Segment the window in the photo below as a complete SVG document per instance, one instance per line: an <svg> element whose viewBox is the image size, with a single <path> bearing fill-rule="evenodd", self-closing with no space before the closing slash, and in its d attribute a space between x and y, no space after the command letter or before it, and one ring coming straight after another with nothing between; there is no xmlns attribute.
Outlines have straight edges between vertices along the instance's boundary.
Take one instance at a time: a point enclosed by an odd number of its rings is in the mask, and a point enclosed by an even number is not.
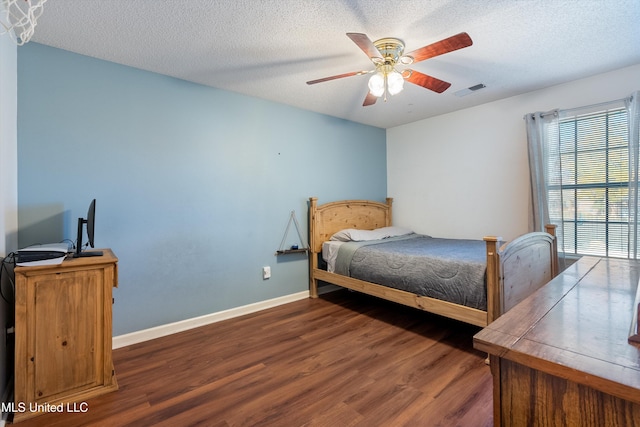
<svg viewBox="0 0 640 427"><path fill-rule="evenodd" d="M635 229L630 222L635 220L630 214L629 207L630 193L630 164L628 112L622 107L580 115L563 114L555 127L551 128L558 135L551 139L555 142L548 147L548 168L557 172L549 173L547 186L550 222L560 225L563 252L569 254L606 256L628 258L630 253L630 233Z"/></svg>
<svg viewBox="0 0 640 427"><path fill-rule="evenodd" d="M546 113L538 112L525 115L531 182L531 204L530 231L542 231L545 224L552 223L557 225L558 248L561 255L589 255L638 259L640 236L639 176L640 152L640 90L621 100L568 110L554 110Z"/></svg>

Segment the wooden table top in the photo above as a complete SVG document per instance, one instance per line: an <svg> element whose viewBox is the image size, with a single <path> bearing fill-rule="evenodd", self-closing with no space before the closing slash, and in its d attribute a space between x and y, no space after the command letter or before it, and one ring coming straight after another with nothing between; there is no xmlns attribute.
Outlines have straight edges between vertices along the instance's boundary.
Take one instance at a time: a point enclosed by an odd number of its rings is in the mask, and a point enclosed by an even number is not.
<svg viewBox="0 0 640 427"><path fill-rule="evenodd" d="M634 303L640 275L640 261L591 257L583 257L542 288L474 336L474 346L480 350L562 378L576 382L624 399L640 403L640 346L628 343L628 335L634 312Z"/></svg>

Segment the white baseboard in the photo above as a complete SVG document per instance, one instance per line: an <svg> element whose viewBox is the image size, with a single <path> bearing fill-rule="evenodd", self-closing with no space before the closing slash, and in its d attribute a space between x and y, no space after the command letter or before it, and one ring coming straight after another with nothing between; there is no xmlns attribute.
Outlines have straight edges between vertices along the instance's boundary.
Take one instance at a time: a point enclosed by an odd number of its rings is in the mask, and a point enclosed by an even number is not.
<svg viewBox="0 0 640 427"><path fill-rule="evenodd" d="M201 316L172 323L130 333L113 337L112 342L112 348L115 349L180 332L202 326L252 313L309 297L309 290L297 293L288 295L243 306Z"/></svg>

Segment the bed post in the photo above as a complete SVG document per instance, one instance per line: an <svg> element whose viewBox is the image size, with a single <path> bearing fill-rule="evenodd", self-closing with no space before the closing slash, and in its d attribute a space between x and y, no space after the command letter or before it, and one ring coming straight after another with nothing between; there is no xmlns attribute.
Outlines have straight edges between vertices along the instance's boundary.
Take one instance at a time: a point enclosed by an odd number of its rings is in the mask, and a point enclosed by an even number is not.
<svg viewBox="0 0 640 427"><path fill-rule="evenodd" d="M311 298L318 298L318 281L314 275L314 270L318 268L318 254L315 249L316 245L316 230L315 217L318 197L310 197L309 212L309 236L310 258L311 260L309 264L309 290Z"/></svg>
<svg viewBox="0 0 640 427"><path fill-rule="evenodd" d="M556 230L557 226L554 224L548 224L544 226L547 233L553 236L552 255L552 274L551 272L552 278L557 276L559 272L558 257L557 243Z"/></svg>
<svg viewBox="0 0 640 427"><path fill-rule="evenodd" d="M392 218L392 210L393 198L389 197L386 198L386 203L388 207L387 216L387 222L386 226L391 226L393 225Z"/></svg>
<svg viewBox="0 0 640 427"><path fill-rule="evenodd" d="M487 292L487 325L489 324L500 316L500 309L502 296L500 290L501 290L499 273L500 275L500 263L498 251L501 238L491 236L487 236L483 239L486 243L487 268L486 272Z"/></svg>

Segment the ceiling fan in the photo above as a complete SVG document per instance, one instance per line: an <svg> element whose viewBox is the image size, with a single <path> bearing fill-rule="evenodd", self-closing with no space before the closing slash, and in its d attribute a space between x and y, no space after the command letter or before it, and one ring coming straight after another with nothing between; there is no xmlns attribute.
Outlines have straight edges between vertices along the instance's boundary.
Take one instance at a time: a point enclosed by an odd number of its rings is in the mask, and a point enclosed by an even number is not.
<svg viewBox="0 0 640 427"><path fill-rule="evenodd" d="M369 80L369 90L362 106L373 105L383 94L385 102L387 93L393 95L401 92L405 80L412 83L438 93L444 92L451 84L436 78L408 68L398 72L396 65L408 65L418 62L472 45L472 41L466 31L453 36L404 54L404 44L402 40L395 38L383 38L372 42L365 33L347 33L347 35L373 62L375 69L341 74L306 82L309 85L352 76L375 73Z"/></svg>

